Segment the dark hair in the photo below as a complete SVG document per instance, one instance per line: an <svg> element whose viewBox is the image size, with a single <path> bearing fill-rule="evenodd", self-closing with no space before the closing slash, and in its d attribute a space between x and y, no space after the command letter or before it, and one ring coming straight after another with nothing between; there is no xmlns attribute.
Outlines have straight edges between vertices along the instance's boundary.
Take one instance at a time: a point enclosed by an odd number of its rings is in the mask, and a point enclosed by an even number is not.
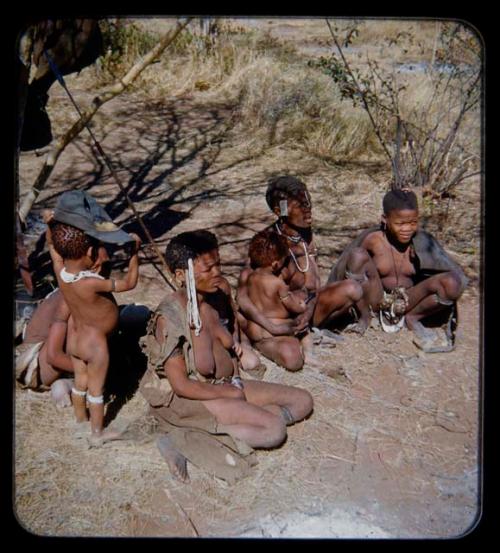
<svg viewBox="0 0 500 553"><path fill-rule="evenodd" d="M289 254L287 242L283 236L272 230L267 229L256 234L252 239L249 246L249 254L251 266L253 268L270 266L274 261L278 261Z"/></svg>
<svg viewBox="0 0 500 553"><path fill-rule="evenodd" d="M195 260L199 256L218 248L218 242L216 236L208 230L196 230L182 233L172 238L166 248L165 255L167 265L172 272L178 269L187 269L188 265L188 258Z"/></svg>
<svg viewBox="0 0 500 553"><path fill-rule="evenodd" d="M295 177L291 176L283 176L274 178L269 181L266 192L266 201L270 209L272 210L278 205L280 200L299 197L301 193L307 192L307 187L302 181Z"/></svg>
<svg viewBox="0 0 500 553"><path fill-rule="evenodd" d="M50 224L53 245L57 253L65 259L78 259L86 255L89 247L97 248L99 244L97 240L85 234L82 230L67 224L56 222Z"/></svg>
<svg viewBox="0 0 500 553"><path fill-rule="evenodd" d="M392 190L386 193L383 199L383 210L386 215L395 210L401 210L405 209L412 210L418 210L418 204L416 195L413 191L406 189L395 189L397 190Z"/></svg>

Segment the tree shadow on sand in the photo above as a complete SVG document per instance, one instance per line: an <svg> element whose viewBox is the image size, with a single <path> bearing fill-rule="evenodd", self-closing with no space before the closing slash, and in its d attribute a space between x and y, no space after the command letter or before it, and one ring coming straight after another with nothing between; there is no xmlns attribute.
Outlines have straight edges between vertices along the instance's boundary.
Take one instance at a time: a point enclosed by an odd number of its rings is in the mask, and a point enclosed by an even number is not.
<svg viewBox="0 0 500 553"><path fill-rule="evenodd" d="M41 209L54 207L60 194L65 190L74 189L90 191L105 208L113 220L129 232L136 232L145 243L147 239L141 226L131 211L125 193L135 206L153 239L160 238L189 216L200 202L217 195L217 190L197 192L188 199L195 204L186 212L170 208L188 188L205 178L207 172L220 154L223 138L228 129L228 122L215 109L204 113L203 118L195 124L177 113L172 106L162 106L160 112L148 109L142 120L142 113L137 116L143 126L139 135L147 134L147 139L142 140L140 146L126 135L119 142L115 141L112 152L107 147L108 156L123 185L124 192L117 187L114 196L104 195L101 185L109 185L109 171L103 171L102 160L89 157L91 143L82 146L87 139L79 137L77 141L78 149L85 153L85 170L78 172L76 162L58 177L59 181L69 185L48 196L34 208L31 215L35 226L39 226ZM33 270L33 281L37 283L34 296L42 298L47 289L46 285L39 286L49 277L52 270L49 256L45 246L45 237L43 233L37 239L29 256L29 263ZM111 261L114 269L122 269L128 262L122 255ZM141 159L136 158L138 149L145 154ZM171 181L174 177L182 183L173 185ZM188 169L192 174L181 177ZM94 166L88 166L91 159ZM106 173L108 182L104 182ZM142 260L146 265L150 261ZM127 181L122 177L127 174Z"/></svg>
<svg viewBox="0 0 500 553"><path fill-rule="evenodd" d="M120 411L123 407L135 394L139 386L140 381L146 370L147 366L147 359L140 347L137 336L126 335L118 337L114 344L110 344L110 363L105 388L106 411L104 421L105 426L109 425L117 416Z"/></svg>

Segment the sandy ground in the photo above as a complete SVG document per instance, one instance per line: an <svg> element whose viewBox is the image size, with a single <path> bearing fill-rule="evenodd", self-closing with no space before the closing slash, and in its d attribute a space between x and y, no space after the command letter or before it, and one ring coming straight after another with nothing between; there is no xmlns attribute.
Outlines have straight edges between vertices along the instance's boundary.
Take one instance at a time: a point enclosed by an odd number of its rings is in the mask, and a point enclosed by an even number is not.
<svg viewBox="0 0 500 553"><path fill-rule="evenodd" d="M15 390L15 507L19 522L31 533L54 536L169 536L374 538L383 537L455 537L473 526L479 504L480 366L479 227L479 186L468 187L450 209L448 221L463 221L463 226L451 234L440 228L437 233L465 268L471 282L459 303L460 322L456 350L446 354L423 354L413 345L411 333L405 330L393 336L371 327L363 338L349 333L336 347L318 345L315 359L294 375L266 360L266 380L306 387L316 403L311 418L289 429L288 441L278 450L257 452L258 463L250 477L232 486L190 465L191 484L184 485L172 479L155 445L151 420L146 415L146 402L137 393L121 409L112 424L133 424L138 430L135 440L110 443L97 451L71 435L72 409L56 410L47 393ZM375 165L330 166L290 147L276 146L254 155L232 128L230 110L221 105L198 109L187 100L153 105L130 93L111 101L96 116L92 125L154 238L162 249L170 237L187 229L208 228L218 235L224 271L233 285L243 265L250 237L273 220L264 200L265 180L273 173L285 171L303 176L312 193L321 278L325 281L333 261L358 230L377 223L387 172ZM63 153L48 184L31 213L28 242L35 256L40 294L51 278L43 249L40 210L54 205L60 192L75 187L93 193L117 222L136 232L131 213L106 169L92 157L88 136L82 133ZM150 262L143 258L138 288L118 297L120 303L135 301L154 308L166 290ZM30 152L20 159L21 193L25 193L40 169L43 159ZM71 107L60 86L53 85L49 108L54 115ZM78 88L77 77L67 79L81 105L92 97ZM114 269L119 272L124 262L118 259ZM464 243L476 245L474 250L462 248Z"/></svg>

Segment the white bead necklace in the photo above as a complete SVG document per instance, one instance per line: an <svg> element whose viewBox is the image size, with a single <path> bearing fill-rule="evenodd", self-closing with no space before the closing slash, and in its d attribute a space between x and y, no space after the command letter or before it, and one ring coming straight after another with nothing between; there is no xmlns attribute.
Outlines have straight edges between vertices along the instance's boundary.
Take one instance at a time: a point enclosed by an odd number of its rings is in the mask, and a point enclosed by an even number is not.
<svg viewBox="0 0 500 553"><path fill-rule="evenodd" d="M293 252L291 248L288 248L291 256L295 264L298 271L302 273L307 273L310 267L309 255L305 241L302 237L298 236L299 237L293 237L288 235L284 235L276 222L275 226L278 233L279 234L289 239L296 244L301 243L303 248L306 260L306 264L305 268L301 268L296 257Z"/></svg>
<svg viewBox="0 0 500 553"><path fill-rule="evenodd" d="M60 272L60 276L64 283L69 283L76 282L83 278L93 278L104 279L104 277L92 271L88 270L83 270L76 274L71 273L67 271L64 266Z"/></svg>

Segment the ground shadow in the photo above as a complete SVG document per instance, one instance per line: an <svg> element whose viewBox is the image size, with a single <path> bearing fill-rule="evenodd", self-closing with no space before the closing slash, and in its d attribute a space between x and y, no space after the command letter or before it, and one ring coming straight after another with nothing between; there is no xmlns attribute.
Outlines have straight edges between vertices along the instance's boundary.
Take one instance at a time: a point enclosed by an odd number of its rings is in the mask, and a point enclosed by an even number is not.
<svg viewBox="0 0 500 553"><path fill-rule="evenodd" d="M132 304L120 306L119 329L109 338L108 343L110 355L110 360L105 389L106 412L104 422L105 426L109 425L116 417L121 409L135 394L139 386L140 381L147 368L147 359L140 345L140 338L146 334L147 323L151 312L147 307Z"/></svg>

